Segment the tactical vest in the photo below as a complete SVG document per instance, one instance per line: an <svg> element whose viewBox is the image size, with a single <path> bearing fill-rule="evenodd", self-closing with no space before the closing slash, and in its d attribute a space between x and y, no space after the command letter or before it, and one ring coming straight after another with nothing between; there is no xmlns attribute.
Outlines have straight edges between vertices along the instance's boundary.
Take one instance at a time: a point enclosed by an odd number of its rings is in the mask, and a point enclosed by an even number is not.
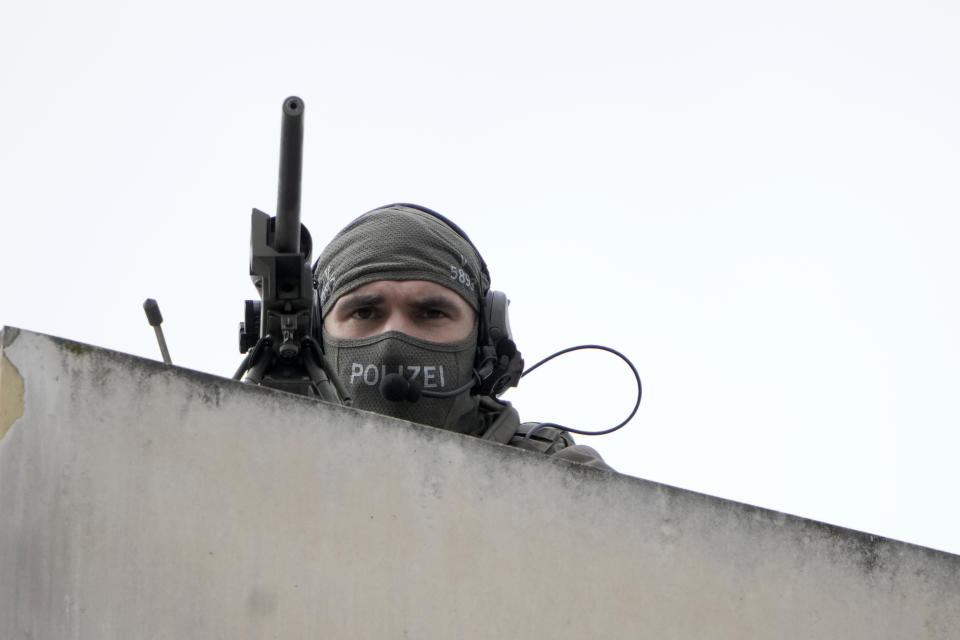
<svg viewBox="0 0 960 640"><path fill-rule="evenodd" d="M512 438L508 441L508 445L528 450L535 451L551 455L575 443L569 433L551 426L539 426L543 423L531 422L526 422L521 424ZM532 430L533 434L527 437Z"/></svg>

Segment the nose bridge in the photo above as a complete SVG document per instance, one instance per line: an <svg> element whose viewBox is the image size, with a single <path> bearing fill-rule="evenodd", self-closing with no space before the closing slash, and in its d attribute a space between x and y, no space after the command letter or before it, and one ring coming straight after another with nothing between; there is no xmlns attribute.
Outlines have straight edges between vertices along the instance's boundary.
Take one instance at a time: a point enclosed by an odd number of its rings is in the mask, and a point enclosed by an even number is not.
<svg viewBox="0 0 960 640"><path fill-rule="evenodd" d="M394 307L390 309L388 314L384 321L382 328L382 332L391 331L398 331L410 335L414 335L416 328L410 318L401 310Z"/></svg>

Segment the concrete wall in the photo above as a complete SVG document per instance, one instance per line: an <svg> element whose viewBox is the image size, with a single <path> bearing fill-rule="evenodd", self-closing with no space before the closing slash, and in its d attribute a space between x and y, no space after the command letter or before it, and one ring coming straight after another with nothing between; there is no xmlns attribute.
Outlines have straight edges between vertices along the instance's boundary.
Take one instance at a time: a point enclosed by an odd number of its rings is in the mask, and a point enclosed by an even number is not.
<svg viewBox="0 0 960 640"><path fill-rule="evenodd" d="M4 332L0 392L0 639L90 638L711 638L960 638L960 557L556 460L458 435L345 409L8 327Z"/></svg>

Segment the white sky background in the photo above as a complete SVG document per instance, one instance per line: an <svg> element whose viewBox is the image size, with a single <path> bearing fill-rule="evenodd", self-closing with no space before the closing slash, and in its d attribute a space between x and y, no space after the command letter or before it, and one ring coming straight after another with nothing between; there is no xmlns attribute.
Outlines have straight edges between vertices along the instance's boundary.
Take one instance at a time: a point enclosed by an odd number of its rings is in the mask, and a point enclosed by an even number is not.
<svg viewBox="0 0 960 640"><path fill-rule="evenodd" d="M637 418L617 435L582 439L627 474L959 553L960 359L957 244L960 161L960 10L955 2L582 2L367 2L155 4L92 2L4 2L0 11L0 322L158 359L158 348L140 306L145 297L158 298L174 363L228 377L239 363L236 332L244 300L256 294L248 278L249 210L275 211L281 102L294 93L307 102L302 216L318 248L356 215L387 202L412 201L438 209L460 224L482 250L498 287L512 298L511 324L528 364L560 348L584 342L608 344L630 355L644 379L645 397ZM632 377L618 359L596 353L564 357L532 375L508 395L525 418L599 429L617 422L633 404Z"/></svg>

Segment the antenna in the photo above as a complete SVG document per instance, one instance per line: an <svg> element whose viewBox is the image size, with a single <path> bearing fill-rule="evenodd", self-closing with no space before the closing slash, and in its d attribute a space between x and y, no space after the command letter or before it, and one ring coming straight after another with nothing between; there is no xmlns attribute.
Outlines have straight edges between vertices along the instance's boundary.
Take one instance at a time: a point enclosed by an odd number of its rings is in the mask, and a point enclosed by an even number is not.
<svg viewBox="0 0 960 640"><path fill-rule="evenodd" d="M147 298L143 303L143 307L150 325L154 327L164 364L171 365L172 363L163 333L161 326L163 319L157 301L151 298Z"/></svg>

